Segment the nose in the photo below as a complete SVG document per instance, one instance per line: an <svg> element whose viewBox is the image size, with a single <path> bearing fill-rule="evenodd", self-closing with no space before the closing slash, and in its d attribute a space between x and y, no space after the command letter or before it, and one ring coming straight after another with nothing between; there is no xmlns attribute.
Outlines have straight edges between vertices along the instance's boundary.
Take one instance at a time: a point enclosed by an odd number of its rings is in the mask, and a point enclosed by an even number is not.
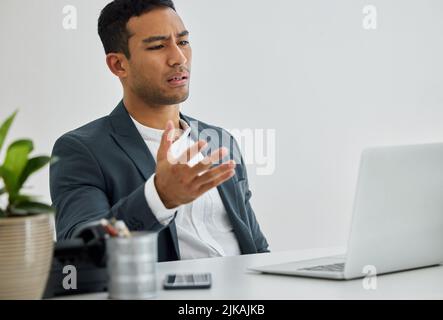
<svg viewBox="0 0 443 320"><path fill-rule="evenodd" d="M180 47L176 44L175 43L171 46L170 47L168 61L168 65L172 67L179 65L183 65L187 63L187 58Z"/></svg>

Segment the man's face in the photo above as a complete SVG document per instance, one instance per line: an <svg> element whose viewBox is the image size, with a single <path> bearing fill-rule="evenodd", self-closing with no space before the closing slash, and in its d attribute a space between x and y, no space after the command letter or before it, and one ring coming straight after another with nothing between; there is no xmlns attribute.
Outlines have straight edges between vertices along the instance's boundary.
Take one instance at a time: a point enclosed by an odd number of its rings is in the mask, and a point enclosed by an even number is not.
<svg viewBox="0 0 443 320"><path fill-rule="evenodd" d="M130 36L128 43L130 55L128 72L126 80L129 89L147 104L156 105L171 105L185 101L189 95L190 71L191 67L192 51L189 43L188 34L180 18L175 11L169 8L159 7L138 17L132 17L126 25Z"/></svg>

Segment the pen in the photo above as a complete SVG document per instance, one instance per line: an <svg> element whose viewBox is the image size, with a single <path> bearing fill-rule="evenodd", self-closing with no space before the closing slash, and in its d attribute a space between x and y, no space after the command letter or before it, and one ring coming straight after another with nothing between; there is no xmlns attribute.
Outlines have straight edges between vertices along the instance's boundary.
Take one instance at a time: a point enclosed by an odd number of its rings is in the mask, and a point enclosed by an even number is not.
<svg viewBox="0 0 443 320"><path fill-rule="evenodd" d="M109 221L105 219L102 219L100 222L103 227L108 234L113 237L115 237L119 236L119 233L117 229L109 223Z"/></svg>
<svg viewBox="0 0 443 320"><path fill-rule="evenodd" d="M131 234L126 225L124 222L125 221L118 220L120 221L116 221L114 227L118 230L119 236L126 237L131 237Z"/></svg>

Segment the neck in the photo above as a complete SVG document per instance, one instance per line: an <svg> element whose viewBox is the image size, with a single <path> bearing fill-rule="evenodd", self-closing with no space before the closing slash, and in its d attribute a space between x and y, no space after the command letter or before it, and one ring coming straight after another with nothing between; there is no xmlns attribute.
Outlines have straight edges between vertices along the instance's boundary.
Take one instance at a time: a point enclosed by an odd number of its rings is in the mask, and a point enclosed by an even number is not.
<svg viewBox="0 0 443 320"><path fill-rule="evenodd" d="M163 105L147 104L143 101L136 97L132 95L126 95L125 93L123 100L125 106L129 114L138 122L145 126L153 128L158 129L164 130L166 126L167 120L172 120L174 124L175 128L180 128L179 119L179 104L171 105Z"/></svg>

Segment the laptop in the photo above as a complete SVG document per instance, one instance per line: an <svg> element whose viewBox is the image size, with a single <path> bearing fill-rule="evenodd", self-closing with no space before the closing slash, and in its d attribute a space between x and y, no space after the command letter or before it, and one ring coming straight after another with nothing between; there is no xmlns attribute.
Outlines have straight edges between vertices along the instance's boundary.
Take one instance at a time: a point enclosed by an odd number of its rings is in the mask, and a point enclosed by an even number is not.
<svg viewBox="0 0 443 320"><path fill-rule="evenodd" d="M344 280L419 268L441 264L443 260L443 143L366 148L361 155L359 172L354 200L351 226L346 255L321 258L303 261L294 261L281 264L253 267L248 269L264 273Z"/></svg>

